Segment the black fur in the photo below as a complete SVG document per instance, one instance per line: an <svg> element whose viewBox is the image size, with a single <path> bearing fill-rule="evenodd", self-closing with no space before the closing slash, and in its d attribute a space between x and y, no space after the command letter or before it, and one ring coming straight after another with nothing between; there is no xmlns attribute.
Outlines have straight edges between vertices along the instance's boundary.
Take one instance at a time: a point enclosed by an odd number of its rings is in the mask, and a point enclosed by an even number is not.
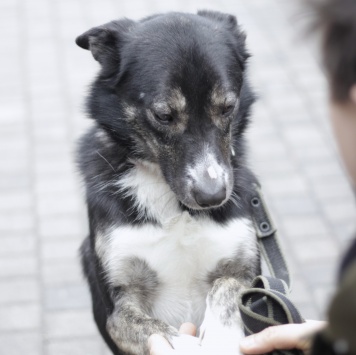
<svg viewBox="0 0 356 355"><path fill-rule="evenodd" d="M245 35L241 31L234 16L216 12L202 11L196 15L176 13L152 16L137 22L126 19L115 21L92 29L77 38L76 42L80 47L90 50L102 67L91 88L86 105L89 116L95 120L95 126L81 139L78 155L78 163L85 182L90 228L90 235L81 248L83 268L91 289L94 316L101 333L114 354L124 354L117 347L106 330L108 317L113 313L115 297L121 292L120 288L111 288L105 277L105 271L94 249L96 233L112 225L140 225L148 223L159 224L156 220L139 214L130 197L118 192L115 182L133 167L132 161L138 159L159 164L167 182L178 197L182 210L187 210L192 216L205 214L218 223L223 224L233 218L250 215L248 198L252 183L256 179L246 166L246 154L244 133L249 123L250 108L254 98L246 77L246 61L249 55L245 47ZM180 165L191 160L203 139L218 143L221 161L230 166L233 173L233 193L239 200L237 205L230 199L220 207L208 209L195 209L180 196L186 178L180 171ZM189 124L185 128L184 137L179 133L180 127L173 122L180 115L172 111L173 123L161 124L148 117L147 110L151 110L154 100L169 94L170 88L179 88L187 100ZM227 89L239 96L240 104L238 110L222 123L219 130L207 123L208 109L206 100L216 85L223 90ZM230 144L234 147L235 156L230 155ZM252 274L256 273L259 265L251 265L255 270ZM135 110L132 118L127 110ZM105 134L97 135L102 130Z"/></svg>

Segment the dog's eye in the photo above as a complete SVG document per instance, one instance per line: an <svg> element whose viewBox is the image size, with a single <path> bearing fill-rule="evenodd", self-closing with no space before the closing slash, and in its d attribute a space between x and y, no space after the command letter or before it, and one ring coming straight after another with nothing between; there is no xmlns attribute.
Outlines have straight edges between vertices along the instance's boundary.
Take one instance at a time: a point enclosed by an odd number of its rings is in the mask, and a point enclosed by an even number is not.
<svg viewBox="0 0 356 355"><path fill-rule="evenodd" d="M234 105L227 105L222 108L221 113L223 116L227 116L231 115L235 107Z"/></svg>
<svg viewBox="0 0 356 355"><path fill-rule="evenodd" d="M163 124L169 124L173 119L173 117L169 114L164 114L155 112L154 115L155 119L159 122Z"/></svg>

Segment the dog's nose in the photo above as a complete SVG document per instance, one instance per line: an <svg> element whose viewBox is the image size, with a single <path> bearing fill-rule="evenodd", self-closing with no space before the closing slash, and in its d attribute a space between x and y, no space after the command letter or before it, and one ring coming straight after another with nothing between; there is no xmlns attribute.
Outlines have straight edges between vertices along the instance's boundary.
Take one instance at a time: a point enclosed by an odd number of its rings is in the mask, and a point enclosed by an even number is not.
<svg viewBox="0 0 356 355"><path fill-rule="evenodd" d="M198 205L202 207L212 207L220 205L224 200L226 197L226 186L222 186L217 189L217 190L213 191L203 190L198 190L194 191L194 197Z"/></svg>

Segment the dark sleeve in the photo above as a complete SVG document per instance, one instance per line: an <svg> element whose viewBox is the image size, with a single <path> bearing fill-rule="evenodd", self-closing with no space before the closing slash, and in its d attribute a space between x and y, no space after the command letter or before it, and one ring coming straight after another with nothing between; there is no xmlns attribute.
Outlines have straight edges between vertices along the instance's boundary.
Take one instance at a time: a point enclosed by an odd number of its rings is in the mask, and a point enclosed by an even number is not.
<svg viewBox="0 0 356 355"><path fill-rule="evenodd" d="M345 272L353 262L356 262L356 238L355 238L346 253L341 263L339 273L339 282L343 276Z"/></svg>

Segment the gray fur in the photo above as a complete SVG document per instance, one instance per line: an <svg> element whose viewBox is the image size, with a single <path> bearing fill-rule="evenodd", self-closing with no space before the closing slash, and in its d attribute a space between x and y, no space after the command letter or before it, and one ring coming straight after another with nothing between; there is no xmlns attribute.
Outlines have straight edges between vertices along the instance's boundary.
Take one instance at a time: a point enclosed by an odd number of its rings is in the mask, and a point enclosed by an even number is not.
<svg viewBox="0 0 356 355"><path fill-rule="evenodd" d="M123 260L119 275L117 275L120 280L120 290L130 295L140 307L140 309L147 313L151 313L151 307L159 290L160 283L156 272L150 268L146 261L134 256Z"/></svg>
<svg viewBox="0 0 356 355"><path fill-rule="evenodd" d="M211 290L208 295L207 299L208 307L211 309L212 313L216 315L222 325L225 326L230 327L234 325L241 326L241 319L240 312L238 306L238 296L241 291L247 286L247 282L241 282L231 277L223 277L215 280L214 284Z"/></svg>
<svg viewBox="0 0 356 355"><path fill-rule="evenodd" d="M151 309L152 304L159 289L160 283L157 276L157 273L150 268L147 262L137 257L131 257L125 259L120 270L120 276L121 285L117 289L118 296L115 305L114 311L108 319L107 326L107 330L111 336L123 350L130 354L143 354L147 353L147 341L149 336L154 333L163 335L168 339L172 336L177 334L177 330L164 322L150 317Z"/></svg>
<svg viewBox="0 0 356 355"><path fill-rule="evenodd" d="M148 354L148 337L153 334L159 334L166 337L168 340L173 336L179 335L176 329L168 325L163 321L151 318L144 312L141 309L134 300L136 296L132 296L129 292L116 303L114 311L107 320L107 331L118 346L128 354Z"/></svg>
<svg viewBox="0 0 356 355"><path fill-rule="evenodd" d="M207 276L207 280L211 285L220 278L227 277L231 277L241 281L248 285L251 283L256 274L260 274L260 265L256 263L252 263L246 258L237 255L234 259L224 259L220 261L214 270L210 272ZM256 252L256 257L258 255Z"/></svg>

